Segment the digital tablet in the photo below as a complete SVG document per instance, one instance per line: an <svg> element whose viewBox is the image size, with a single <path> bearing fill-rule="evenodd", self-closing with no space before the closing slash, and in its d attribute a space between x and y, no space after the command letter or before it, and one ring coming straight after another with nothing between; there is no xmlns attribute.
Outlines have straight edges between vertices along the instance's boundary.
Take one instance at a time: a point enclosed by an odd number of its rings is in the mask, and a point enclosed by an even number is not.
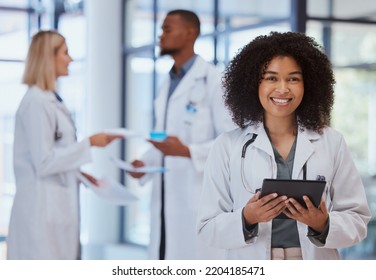
<svg viewBox="0 0 376 280"><path fill-rule="evenodd" d="M284 195L291 197L298 201L303 207L307 207L303 199L303 195L308 196L314 205L318 207L327 181L307 180L295 180L273 179L264 179L263 184L261 190L261 197L273 193L277 193L279 196ZM283 213L276 218L288 218Z"/></svg>

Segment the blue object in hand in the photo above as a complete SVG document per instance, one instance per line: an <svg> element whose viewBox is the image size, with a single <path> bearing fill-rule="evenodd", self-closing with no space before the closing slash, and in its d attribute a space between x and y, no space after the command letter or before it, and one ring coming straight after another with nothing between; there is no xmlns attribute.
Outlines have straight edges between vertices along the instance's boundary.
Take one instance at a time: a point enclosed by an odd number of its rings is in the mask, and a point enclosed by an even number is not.
<svg viewBox="0 0 376 280"><path fill-rule="evenodd" d="M150 139L156 141L164 141L167 136L167 133L165 132L151 131L150 134Z"/></svg>

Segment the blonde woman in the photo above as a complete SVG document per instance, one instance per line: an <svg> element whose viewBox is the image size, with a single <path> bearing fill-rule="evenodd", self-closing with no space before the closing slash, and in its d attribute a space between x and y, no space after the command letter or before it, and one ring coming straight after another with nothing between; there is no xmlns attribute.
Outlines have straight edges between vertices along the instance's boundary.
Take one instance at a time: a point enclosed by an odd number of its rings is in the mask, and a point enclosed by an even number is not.
<svg viewBox="0 0 376 280"><path fill-rule="evenodd" d="M98 133L79 142L76 141L75 128L68 110L60 97L56 92L56 78L68 75L68 66L72 59L69 54L64 37L56 31L39 31L33 38L28 52L24 74L23 82L29 87L21 102L16 114L14 146L14 168L16 184L16 192L10 220L9 233L7 241L8 248L7 259L80 259L79 224L79 206L78 175L80 166L91 161L90 146L103 147L120 136L111 136L104 133ZM87 178L96 183L95 178L83 173Z"/></svg>

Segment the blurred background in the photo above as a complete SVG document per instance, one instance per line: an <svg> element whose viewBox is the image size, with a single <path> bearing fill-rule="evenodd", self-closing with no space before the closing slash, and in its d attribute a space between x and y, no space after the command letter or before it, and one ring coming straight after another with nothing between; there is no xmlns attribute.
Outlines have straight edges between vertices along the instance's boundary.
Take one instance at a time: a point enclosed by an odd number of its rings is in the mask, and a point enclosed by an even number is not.
<svg viewBox="0 0 376 280"><path fill-rule="evenodd" d="M343 133L363 180L373 216L376 211L376 1L370 0L189 0L0 0L0 259L5 259L7 234L10 212L15 191L12 161L12 149L15 111L27 88L21 82L25 58L31 36L39 29L58 29L66 38L70 54L74 60L70 67L70 76L59 80L59 92L73 115L76 125L79 139L94 132L107 128L125 127L146 134L153 126L153 100L160 84L172 65L171 58L158 58L158 37L161 32L162 20L170 9L187 9L195 11L200 18L202 26L201 35L196 44L196 52L213 63L222 71L238 50L255 37L273 31L299 31L315 38L325 49L333 64L337 81L334 111L331 125ZM84 167L100 176L110 176L121 182L139 196L139 202L126 206L115 206L102 200L85 188L81 188L81 238L84 259L145 259L149 239L150 225L149 206L151 186L139 187L137 182L125 176L109 159L109 155L127 160L131 160L143 153L148 146L146 142L136 139L129 139L110 145L107 149L94 151L94 163ZM376 259L376 223L374 219L369 224L368 237L357 246L341 249L343 259Z"/></svg>

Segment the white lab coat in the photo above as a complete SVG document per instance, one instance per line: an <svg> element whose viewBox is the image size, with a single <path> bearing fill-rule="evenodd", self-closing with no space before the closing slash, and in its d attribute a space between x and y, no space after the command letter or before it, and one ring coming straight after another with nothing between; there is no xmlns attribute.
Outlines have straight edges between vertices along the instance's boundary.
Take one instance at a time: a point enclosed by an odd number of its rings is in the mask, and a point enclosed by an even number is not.
<svg viewBox="0 0 376 280"><path fill-rule="evenodd" d="M252 126L221 135L213 146L205 168L203 191L198 218L198 229L199 235L206 243L216 247L226 249L228 259L270 259L271 249L271 236L272 222L259 223L258 236L245 241L242 222L242 209L253 195L245 190L241 178L241 151L245 142L250 139L253 133L258 135L254 143L248 147L244 163L245 173L245 179L253 191L261 186L264 178L276 178L277 169L271 144L261 123L258 127ZM349 247L366 238L367 224L371 217L366 198L363 184L350 155L349 151L342 136L332 128L325 128L322 136L310 130L298 131L292 179L303 179L303 165L307 162L307 179L316 180L317 175L325 176L327 183L324 193L324 197L329 208L329 231L325 245L316 242L307 237L307 226L299 222L297 224L303 259L339 259L337 248Z"/></svg>
<svg viewBox="0 0 376 280"><path fill-rule="evenodd" d="M235 127L227 110L224 106L222 96L221 75L215 67L198 56L191 68L186 74L170 98L167 114L166 127L167 134L171 136L177 136L183 143L189 147L191 158L166 156L165 161L165 166L168 170L165 174L165 211L166 233L166 259L223 259L225 251L210 248L197 238L196 230L198 197L201 191L204 165L209 151L216 137L221 133ZM161 222L161 174L152 176L154 180L151 203L151 228L150 259L159 259L160 232ZM155 101L156 126L155 130L162 132L169 84L169 78L161 89ZM162 165L162 154L153 147L141 159L148 165ZM186 109L186 105L191 102L197 107L197 113L189 113ZM142 181L147 181L147 176L143 176Z"/></svg>
<svg viewBox="0 0 376 280"><path fill-rule="evenodd" d="M8 250L7 259L76 259L80 257L79 229L79 195L77 175L80 166L91 160L89 139L76 143L75 128L71 120L69 112L63 103L58 102L53 92L44 91L34 85L27 92L23 98L16 114L14 149L14 168L16 184L16 191L10 220L9 233L7 240ZM54 135L57 127L62 134L62 139L55 141Z"/></svg>

